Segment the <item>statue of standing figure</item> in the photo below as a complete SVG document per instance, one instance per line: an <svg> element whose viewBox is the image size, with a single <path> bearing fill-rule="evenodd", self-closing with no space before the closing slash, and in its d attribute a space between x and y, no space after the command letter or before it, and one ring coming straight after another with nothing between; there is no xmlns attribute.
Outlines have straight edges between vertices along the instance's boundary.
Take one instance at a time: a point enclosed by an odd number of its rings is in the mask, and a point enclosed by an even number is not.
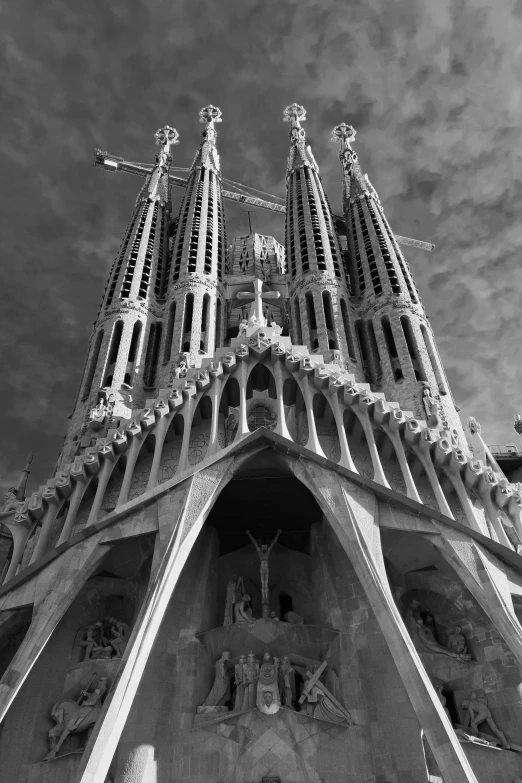
<svg viewBox="0 0 522 783"><path fill-rule="evenodd" d="M256 548L260 561L261 592L262 594L262 604L268 606L269 602L269 594L268 585L269 573L268 560L271 552L278 540L283 530L279 529L274 539L270 545L263 545L259 546L256 540L255 540L248 529L246 533Z"/></svg>
<svg viewBox="0 0 522 783"><path fill-rule="evenodd" d="M225 608L223 625L226 626L234 624L234 608L237 602L239 602L244 594L244 586L243 577L232 574L227 584L226 591Z"/></svg>

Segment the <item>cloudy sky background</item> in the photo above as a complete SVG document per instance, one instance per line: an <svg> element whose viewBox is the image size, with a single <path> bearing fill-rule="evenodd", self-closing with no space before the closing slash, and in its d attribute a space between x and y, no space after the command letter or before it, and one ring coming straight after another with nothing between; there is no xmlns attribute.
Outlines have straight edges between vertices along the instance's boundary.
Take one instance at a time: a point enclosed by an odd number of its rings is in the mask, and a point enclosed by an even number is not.
<svg viewBox="0 0 522 783"><path fill-rule="evenodd" d="M473 415L481 422L487 443L519 443L512 426L514 413L522 412L519 383L522 360L520 312L522 228L520 220L522 164L522 0L290 0L194 0L79 3L57 0L45 5L23 0L0 6L1 103L0 158L1 305L0 310L0 484L5 487L17 476L28 450L35 450L31 487L51 476L77 391L90 333L109 269L123 235L140 182L127 174L114 175L91 167L94 146L133 161L153 162L155 129L168 122L180 131L180 144L174 148L174 165L189 166L198 143L198 110L211 101L224 111L218 142L225 177L283 196L288 137L281 111L291 102L303 103L308 112L307 130L333 209L340 207L340 169L329 131L344 119L357 129L356 149L396 232L436 243L433 254L408 250L407 255L433 327L454 394L464 416ZM253 215L254 229L284 239L283 219L259 210ZM243 207L227 205L228 236L247 232L247 218ZM173 192L176 209L182 192Z"/></svg>

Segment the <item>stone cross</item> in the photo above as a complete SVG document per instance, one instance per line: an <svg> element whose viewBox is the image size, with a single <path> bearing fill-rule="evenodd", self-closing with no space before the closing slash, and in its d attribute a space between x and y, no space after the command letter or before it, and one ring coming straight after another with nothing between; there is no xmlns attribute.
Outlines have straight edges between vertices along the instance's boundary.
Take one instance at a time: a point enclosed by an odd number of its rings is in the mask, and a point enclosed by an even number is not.
<svg viewBox="0 0 522 783"><path fill-rule="evenodd" d="M260 278L256 278L253 283L254 288L254 292L239 292L236 297L241 300L251 301L252 305L250 313L250 319L253 325L266 326L267 322L263 315L263 302L267 300L278 299L281 293L274 291L262 292L263 282Z"/></svg>
<svg viewBox="0 0 522 783"><path fill-rule="evenodd" d="M354 164L357 160L357 154L351 149L350 143L355 140L356 130L344 122L334 127L332 134L332 142L340 144L339 159L347 173L351 173Z"/></svg>
<svg viewBox="0 0 522 783"><path fill-rule="evenodd" d="M162 147L162 149L158 156L158 166L165 166L169 155L171 146L179 143L179 135L176 129L175 129L167 125L157 130L154 136L157 145Z"/></svg>

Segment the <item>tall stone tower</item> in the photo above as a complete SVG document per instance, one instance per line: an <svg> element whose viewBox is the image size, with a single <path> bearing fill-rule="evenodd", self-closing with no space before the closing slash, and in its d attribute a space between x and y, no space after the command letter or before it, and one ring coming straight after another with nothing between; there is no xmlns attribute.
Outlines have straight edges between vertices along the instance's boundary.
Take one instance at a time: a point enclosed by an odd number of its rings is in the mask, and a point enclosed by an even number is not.
<svg viewBox="0 0 522 783"><path fill-rule="evenodd" d="M99 163L146 177L96 321L78 398L59 465L47 482L26 496L29 463L0 513L0 783L322 783L515 783L522 775L522 493L504 475L481 439L478 422L468 420L473 453L461 447L462 432L429 325L399 245L351 146L355 132L344 123L335 128L344 175L344 218L332 214L301 125L306 111L295 103L284 112L291 125L285 246L275 238L251 233L225 242L223 199L246 201L281 213L284 207L222 189L214 126L222 113L213 105L201 110L202 142L186 181L169 174L170 148L178 134L167 125L156 134L161 150L152 169L98 152ZM178 219L170 217L169 182L185 187Z"/></svg>
<svg viewBox="0 0 522 783"><path fill-rule="evenodd" d="M367 175L363 175L357 156L351 145L355 138L355 130L345 122L334 128L332 140L340 143L339 156L343 171L343 207L351 260L352 302L356 320L355 326L366 378L375 390L382 390L389 399L396 399L404 408L412 410L418 417L426 417L424 399L437 400L441 424L463 445L465 439L428 319L407 263L383 211L380 200Z"/></svg>

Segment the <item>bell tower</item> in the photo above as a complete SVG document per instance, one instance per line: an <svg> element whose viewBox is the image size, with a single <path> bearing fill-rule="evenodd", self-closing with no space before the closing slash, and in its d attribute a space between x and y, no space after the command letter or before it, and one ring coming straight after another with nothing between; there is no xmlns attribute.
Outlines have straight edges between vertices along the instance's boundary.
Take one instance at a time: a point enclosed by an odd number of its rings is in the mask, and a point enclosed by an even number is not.
<svg viewBox="0 0 522 783"><path fill-rule="evenodd" d="M166 312L166 334L164 339L162 360L166 367L163 372L163 381L167 382L174 363L183 352L193 366L199 366L202 356L211 356L224 341L224 297L222 281L225 267L226 241L224 213L222 200L220 161L216 146L216 123L221 122L220 108L210 105L200 110L199 117L204 126L201 136L201 142L191 167L180 211L167 277L168 289Z"/></svg>
<svg viewBox="0 0 522 783"><path fill-rule="evenodd" d="M383 391L388 399L397 401L417 417L430 418L433 427L437 418L440 426L451 431L465 444L465 438L435 342L433 333L407 263L387 220L378 195L367 175L363 175L356 152L351 148L357 132L350 126L343 122L333 129L332 141L340 144L339 157L343 171L343 207L349 246L349 272L352 283L352 303L356 319L355 328L366 379L375 391Z"/></svg>
<svg viewBox="0 0 522 783"><path fill-rule="evenodd" d="M335 357L345 361L351 372L361 372L359 353L353 335L352 315L341 249L335 230L331 210L321 180L318 167L301 124L306 118L306 109L294 103L284 110L284 120L290 123L290 150L287 168L286 248L290 290L290 305L293 343L308 345L312 352L322 354L328 362Z"/></svg>
<svg viewBox="0 0 522 783"><path fill-rule="evenodd" d="M108 418L130 418L132 409L143 404L149 388L154 387L162 327L161 322L167 279L168 229L171 207L169 184L169 170L172 160L169 147L178 143L179 132L169 126L164 126L155 133L156 144L161 148L138 196L118 254L111 269L106 289L92 335L86 363L77 399L64 445L61 461L71 459L79 447L89 445L92 435L86 432L90 422L96 427L100 419L106 423ZM98 411L93 420L92 411Z"/></svg>

